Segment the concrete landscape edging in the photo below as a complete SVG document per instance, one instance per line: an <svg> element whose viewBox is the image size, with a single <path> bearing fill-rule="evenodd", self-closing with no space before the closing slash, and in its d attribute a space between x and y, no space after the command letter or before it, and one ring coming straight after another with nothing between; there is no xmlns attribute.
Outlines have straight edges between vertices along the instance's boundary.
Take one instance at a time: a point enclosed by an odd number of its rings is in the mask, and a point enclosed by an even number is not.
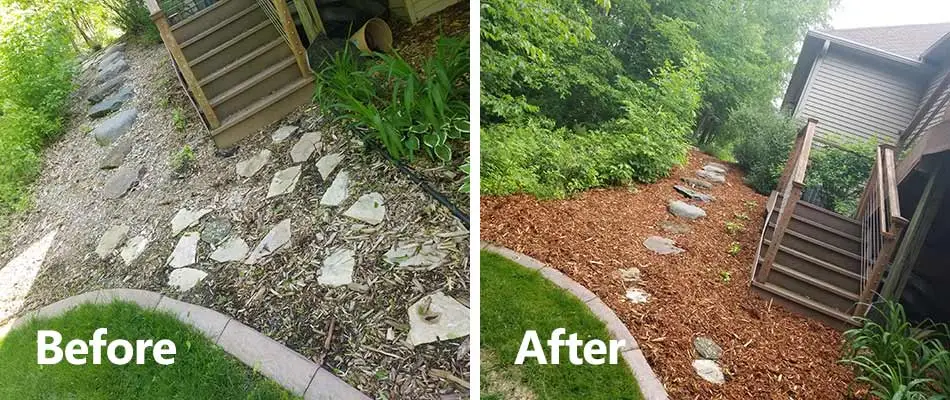
<svg viewBox="0 0 950 400"><path fill-rule="evenodd" d="M626 326L616 315L597 295L559 271L531 257L497 245L482 241L481 249L497 254L530 270L537 271L550 282L570 293L582 301L598 319L605 323L612 338L616 340L623 340L630 345L623 347L621 355L632 372L640 387L644 400L669 400L668 394L645 358L636 341Z"/></svg>
<svg viewBox="0 0 950 400"><path fill-rule="evenodd" d="M196 328L223 350L254 370L275 381L287 390L308 400L371 400L367 396L322 367L276 341L230 317L208 308L179 301L156 292L134 289L104 289L79 294L29 312L0 328L0 335L27 323L34 318L46 319L56 317L83 304L107 304L117 300L134 303L146 310L170 313L182 322Z"/></svg>

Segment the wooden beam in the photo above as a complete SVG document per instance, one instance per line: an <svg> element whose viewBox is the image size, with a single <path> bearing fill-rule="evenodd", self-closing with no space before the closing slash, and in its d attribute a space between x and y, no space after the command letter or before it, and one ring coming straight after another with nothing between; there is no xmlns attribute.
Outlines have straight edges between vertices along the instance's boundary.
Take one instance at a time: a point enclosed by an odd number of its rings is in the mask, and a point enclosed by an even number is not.
<svg viewBox="0 0 950 400"><path fill-rule="evenodd" d="M897 187L897 180L895 164L894 148L893 146L885 145L883 149L884 161L883 167L886 174L886 185L885 189L887 193L889 209L889 214L893 217L901 217L899 195Z"/></svg>
<svg viewBox="0 0 950 400"><path fill-rule="evenodd" d="M877 173L876 176L876 191L878 204L876 205L881 209L878 213L879 219L879 226L882 232L883 233L887 231L887 222L885 210L885 197L884 180L882 147L880 145L876 150L876 155L875 168Z"/></svg>
<svg viewBox="0 0 950 400"><path fill-rule="evenodd" d="M151 16L159 31L162 40L174 60L186 82L199 107L207 119L211 129L217 128L221 123L212 107L192 70L177 41L171 31L170 25L162 10L159 11Z"/></svg>
<svg viewBox="0 0 950 400"><path fill-rule="evenodd" d="M796 182L803 183L804 181L812 147L813 140L815 135L818 121L816 119L810 118L805 128L805 133L803 138L802 149L799 155L795 172L794 179Z"/></svg>
<svg viewBox="0 0 950 400"><path fill-rule="evenodd" d="M286 34L285 37L288 41L297 62L298 67L302 76L307 77L312 75L307 57L306 50L303 46L297 33L292 16L286 3L284 0L271 0L276 7L283 29Z"/></svg>
<svg viewBox="0 0 950 400"><path fill-rule="evenodd" d="M156 0L144 0L144 1L146 8L149 12L153 19L154 20L155 19L155 15L162 12L162 11L158 4Z"/></svg>
<svg viewBox="0 0 950 400"><path fill-rule="evenodd" d="M930 112L931 116L923 126L927 126L932 118L933 110L931 110L934 104L943 94L950 85L950 73L947 73L942 79L937 87L930 95L919 110L912 119L908 126L900 136L898 141L901 151L906 143L907 139L910 139L920 124L925 114ZM943 102L946 103L946 98Z"/></svg>
<svg viewBox="0 0 950 400"><path fill-rule="evenodd" d="M772 267L780 247L786 231L796 207L801 198L804 186L801 182L794 181L790 192L784 201L785 205L779 210L779 216L771 239L771 243L766 253L761 267L756 275L756 280L762 283L766 283Z"/></svg>

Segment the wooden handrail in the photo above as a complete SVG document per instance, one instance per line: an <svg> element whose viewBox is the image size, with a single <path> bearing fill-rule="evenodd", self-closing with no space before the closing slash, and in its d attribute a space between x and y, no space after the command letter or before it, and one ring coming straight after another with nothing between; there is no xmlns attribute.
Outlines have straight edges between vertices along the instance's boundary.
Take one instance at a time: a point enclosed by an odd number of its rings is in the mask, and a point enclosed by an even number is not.
<svg viewBox="0 0 950 400"><path fill-rule="evenodd" d="M285 34L285 38L289 41L289 45L294 55L299 69L302 76L305 77L312 75L305 49L297 33L293 18L285 1L283 0L271 0L278 12Z"/></svg>
<svg viewBox="0 0 950 400"><path fill-rule="evenodd" d="M885 203L884 178L882 154L881 147L877 148L875 165L876 173L876 191L878 203L878 207L881 207L882 211L878 213L881 232L887 232L887 218L884 211Z"/></svg>
<svg viewBox="0 0 950 400"><path fill-rule="evenodd" d="M804 183L804 181L813 141L817 124L817 120L813 119L809 119L805 129L804 137L801 150L796 164L797 166L795 171L794 180L795 182Z"/></svg>
<svg viewBox="0 0 950 400"><path fill-rule="evenodd" d="M884 148L884 166L887 176L887 181L886 188L889 200L889 214L893 217L901 217L900 209L899 196L897 185L897 181L895 161L895 149L889 145Z"/></svg>
<svg viewBox="0 0 950 400"><path fill-rule="evenodd" d="M156 0L143 0L145 1L145 5L150 14L153 18L154 20L154 15L155 15L162 12L162 10L158 4Z"/></svg>
<svg viewBox="0 0 950 400"><path fill-rule="evenodd" d="M897 249L898 239L909 222L900 216L891 218L891 228L888 235L884 235L884 243L881 249L869 275L869 279L862 291L861 295L857 304L853 315L858 316L864 316L870 306L874 292L879 284L885 268L889 265L891 258Z"/></svg>
<svg viewBox="0 0 950 400"><path fill-rule="evenodd" d="M152 13L151 18L157 27L164 45L169 52L182 75L189 89L212 129L216 128L220 126L220 122L215 112L207 98L197 79L172 32L171 27L163 11L160 9L156 12ZM149 3L154 3L156 0L145 0Z"/></svg>

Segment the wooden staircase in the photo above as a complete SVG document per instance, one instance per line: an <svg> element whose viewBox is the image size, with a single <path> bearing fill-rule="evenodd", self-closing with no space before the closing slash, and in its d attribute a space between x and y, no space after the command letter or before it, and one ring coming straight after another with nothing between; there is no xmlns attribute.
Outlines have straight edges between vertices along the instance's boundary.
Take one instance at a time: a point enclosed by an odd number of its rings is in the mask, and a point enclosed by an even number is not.
<svg viewBox="0 0 950 400"><path fill-rule="evenodd" d="M176 66L183 85L189 93L218 147L229 147L245 137L278 120L312 99L314 78L285 2L280 0L220 0L188 16L175 15L177 23L170 25L163 12L153 0L148 0L150 11Z"/></svg>
<svg viewBox="0 0 950 400"><path fill-rule="evenodd" d="M855 317L864 316L896 247L896 242L907 221L900 216L896 190L896 179L893 164L893 150L883 146L878 149L878 157L862 198L858 219L847 217L800 200L816 121L811 120L800 133L776 191L770 196L764 218L766 219L753 267L752 291L762 297L777 302L790 309L822 321L836 328L845 329L859 325Z"/></svg>

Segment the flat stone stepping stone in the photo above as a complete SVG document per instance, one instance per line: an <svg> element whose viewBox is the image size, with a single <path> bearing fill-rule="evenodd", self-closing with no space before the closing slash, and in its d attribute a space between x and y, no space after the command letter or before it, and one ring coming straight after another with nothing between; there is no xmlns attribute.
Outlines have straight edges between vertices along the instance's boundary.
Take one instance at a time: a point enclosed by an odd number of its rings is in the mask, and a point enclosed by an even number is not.
<svg viewBox="0 0 950 400"><path fill-rule="evenodd" d="M266 198L270 198L281 195L288 194L293 192L301 174L301 166L293 166L280 171L275 174L271 181Z"/></svg>
<svg viewBox="0 0 950 400"><path fill-rule="evenodd" d="M223 217L219 217L208 220L202 225L201 237L202 241L210 245L215 246L227 239L230 234L232 227L230 219Z"/></svg>
<svg viewBox="0 0 950 400"><path fill-rule="evenodd" d="M124 59L125 54L121 51L115 51L110 53L104 54L98 64L97 70L101 71L109 67L113 64L120 59Z"/></svg>
<svg viewBox="0 0 950 400"><path fill-rule="evenodd" d="M207 277L207 273L203 271L192 268L180 268L172 271L169 275L168 286L175 288L178 292L185 292L193 288L200 282Z"/></svg>
<svg viewBox="0 0 950 400"><path fill-rule="evenodd" d="M646 303L649 299L649 295L641 289L637 288L631 288L626 290L625 297L635 304Z"/></svg>
<svg viewBox="0 0 950 400"><path fill-rule="evenodd" d="M348 196L349 175L347 171L342 171L337 174L330 186L321 198L319 205L335 207L340 205Z"/></svg>
<svg viewBox="0 0 950 400"><path fill-rule="evenodd" d="M705 189L713 189L713 184L704 180L688 177L682 177L682 181L690 185L691 187Z"/></svg>
<svg viewBox="0 0 950 400"><path fill-rule="evenodd" d="M315 164L323 180L327 180L330 175L333 171L339 164L342 160L342 155L338 153L333 153L324 156Z"/></svg>
<svg viewBox="0 0 950 400"><path fill-rule="evenodd" d="M261 170L263 166L267 164L271 157L271 153L268 149L263 149L256 155L246 160L237 163L236 168L238 175L247 178L254 176L257 172Z"/></svg>
<svg viewBox="0 0 950 400"><path fill-rule="evenodd" d="M110 258L114 250L124 243L130 228L128 225L118 225L110 228L103 234L98 243L95 252L101 260L106 260Z"/></svg>
<svg viewBox="0 0 950 400"><path fill-rule="evenodd" d="M671 221L662 221L659 225L664 232L678 234L683 234L688 233L692 230L688 225Z"/></svg>
<svg viewBox="0 0 950 400"><path fill-rule="evenodd" d="M696 373L703 379L714 384L721 385L726 381L724 375L718 364L712 360L701 359L693 361L692 365Z"/></svg>
<svg viewBox="0 0 950 400"><path fill-rule="evenodd" d="M132 144L130 140L124 140L112 146L109 151L100 162L99 168L105 170L114 169L120 167L124 161L126 156L131 152Z"/></svg>
<svg viewBox="0 0 950 400"><path fill-rule="evenodd" d="M287 139L299 129L299 127L292 125L284 125L277 129L271 136L273 143L278 143L282 142Z"/></svg>
<svg viewBox="0 0 950 400"><path fill-rule="evenodd" d="M355 254L352 250L340 248L336 250L324 260L321 270L321 274L318 278L318 283L323 286L336 287L347 285L353 282L352 276L355 263Z"/></svg>
<svg viewBox="0 0 950 400"><path fill-rule="evenodd" d="M106 55L121 51L124 51L126 46L126 42L117 42L106 49L104 53Z"/></svg>
<svg viewBox="0 0 950 400"><path fill-rule="evenodd" d="M698 355L704 359L717 360L722 356L723 349L710 338L702 336L694 337L693 344Z"/></svg>
<svg viewBox="0 0 950 400"><path fill-rule="evenodd" d="M424 297L409 307L407 311L409 319L410 329L407 340L412 346L439 341L444 341L469 336L469 318L470 310L453 298L445 295L441 291L429 296Z"/></svg>
<svg viewBox="0 0 950 400"><path fill-rule="evenodd" d="M119 168L108 182L103 190L103 195L108 199L118 199L125 195L132 187L138 183L145 171L144 167L138 166L130 166L132 167Z"/></svg>
<svg viewBox="0 0 950 400"><path fill-rule="evenodd" d="M692 220L700 218L706 217L706 212L701 208L685 203L685 202L676 200L668 202L668 211L674 215Z"/></svg>
<svg viewBox="0 0 950 400"><path fill-rule="evenodd" d="M244 240L238 237L231 237L223 243L211 253L210 258L215 261L220 262L235 262L243 260L247 255L249 251L249 246Z"/></svg>
<svg viewBox="0 0 950 400"><path fill-rule="evenodd" d="M624 282L631 282L635 283L641 281L641 271L635 267L624 269L619 270L621 278Z"/></svg>
<svg viewBox="0 0 950 400"><path fill-rule="evenodd" d="M118 58L105 67L100 69L100 71L97 76L96 82L100 84L108 81L114 78L120 74L128 70L129 67L125 60L121 58Z"/></svg>
<svg viewBox="0 0 950 400"><path fill-rule="evenodd" d="M195 263L197 258L197 249L200 236L198 232L189 232L182 235L172 253L168 258L167 264L173 268L180 268L189 266Z"/></svg>
<svg viewBox="0 0 950 400"><path fill-rule="evenodd" d="M343 215L372 225L376 225L382 222L385 216L385 211L384 200L381 194L374 192L361 196Z"/></svg>
<svg viewBox="0 0 950 400"><path fill-rule="evenodd" d="M321 150L322 146L321 139L322 141L322 135L318 132L308 132L303 134L296 144L292 148L290 153L293 163L299 163L307 161L315 151Z"/></svg>
<svg viewBox="0 0 950 400"><path fill-rule="evenodd" d="M244 263L249 265L257 263L262 259L272 254L290 242L291 238L291 223L290 219L284 219L277 224L253 250Z"/></svg>
<svg viewBox="0 0 950 400"><path fill-rule="evenodd" d="M661 255L678 254L686 251L684 249L676 247L674 241L670 239L657 236L649 236L643 243L644 246L655 253Z"/></svg>
<svg viewBox="0 0 950 400"><path fill-rule="evenodd" d="M725 183L726 180L724 175L704 170L699 170L695 172L697 176L713 183Z"/></svg>
<svg viewBox="0 0 950 400"><path fill-rule="evenodd" d="M102 101L92 106L89 110L88 116L91 118L100 118L119 110L123 104L132 99L134 93L127 87L122 87L118 91L102 100Z"/></svg>
<svg viewBox="0 0 950 400"><path fill-rule="evenodd" d="M188 209L180 209L171 220L172 236L176 236L184 230L194 225L203 217L212 211L211 209L202 209L197 211L193 211Z"/></svg>
<svg viewBox="0 0 950 400"><path fill-rule="evenodd" d="M114 92L125 83L126 79L124 76L118 76L107 81L96 87L86 100L91 104L95 104L100 102Z"/></svg>
<svg viewBox="0 0 950 400"><path fill-rule="evenodd" d="M90 134L100 146L107 146L111 144L121 136L130 130L137 118L138 110L134 108L119 112L102 121Z"/></svg>
<svg viewBox="0 0 950 400"><path fill-rule="evenodd" d="M429 267L435 267L439 266L444 262L446 255L442 252L433 244L424 244L412 243L398 246L394 246L388 252L384 254L384 260L390 264L405 267L418 267L422 266Z"/></svg>
<svg viewBox="0 0 950 400"><path fill-rule="evenodd" d="M142 255L150 242L149 238L143 235L138 235L128 240L125 246L120 250L120 255L125 265L129 266Z"/></svg>
<svg viewBox="0 0 950 400"><path fill-rule="evenodd" d="M725 165L717 163L707 163L702 169L713 173L717 173L721 175L725 175L729 169Z"/></svg>
<svg viewBox="0 0 950 400"><path fill-rule="evenodd" d="M693 190L685 186L679 185L674 185L674 189L678 192L682 194L686 197L693 200L697 200L703 202L712 202L716 199L713 196L699 192Z"/></svg>

